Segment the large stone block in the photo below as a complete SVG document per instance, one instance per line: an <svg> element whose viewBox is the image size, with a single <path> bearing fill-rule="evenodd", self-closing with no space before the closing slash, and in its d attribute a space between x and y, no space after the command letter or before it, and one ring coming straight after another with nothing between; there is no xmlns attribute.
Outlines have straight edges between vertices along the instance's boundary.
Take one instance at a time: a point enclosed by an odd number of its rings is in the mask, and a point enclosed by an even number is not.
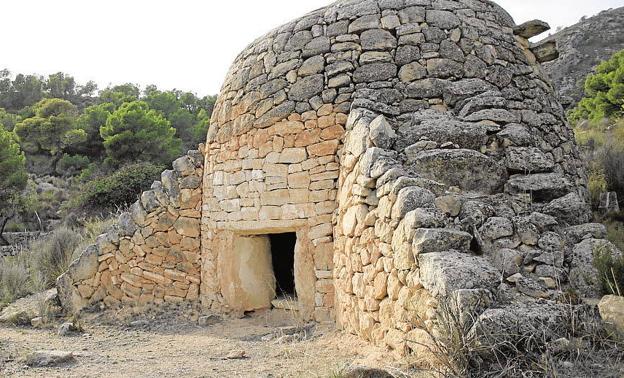
<svg viewBox="0 0 624 378"><path fill-rule="evenodd" d="M423 285L434 297L449 295L457 290L464 289L492 289L496 287L500 281L499 273L485 258L455 251L447 251L422 254L418 256L418 264L420 271L420 278Z"/></svg>
<svg viewBox="0 0 624 378"><path fill-rule="evenodd" d="M271 302L275 296L275 287L276 283L272 266L270 242L268 236L253 236L249 237L234 235L232 241L232 250L222 250L218 255L219 282L223 296L230 307L239 311L249 311L270 308Z"/></svg>
<svg viewBox="0 0 624 378"><path fill-rule="evenodd" d="M446 184L456 186L464 190L482 192L486 194L494 193L501 190L506 180L507 174L503 166L493 159L479 152L465 149L447 150L437 149L418 153L409 160L410 167L423 176Z"/></svg>
<svg viewBox="0 0 624 378"><path fill-rule="evenodd" d="M473 236L465 232L443 228L430 229L420 228L415 231L413 238L413 248L412 252L416 255L428 253L448 251L449 250L454 250L468 253L470 250L470 246Z"/></svg>

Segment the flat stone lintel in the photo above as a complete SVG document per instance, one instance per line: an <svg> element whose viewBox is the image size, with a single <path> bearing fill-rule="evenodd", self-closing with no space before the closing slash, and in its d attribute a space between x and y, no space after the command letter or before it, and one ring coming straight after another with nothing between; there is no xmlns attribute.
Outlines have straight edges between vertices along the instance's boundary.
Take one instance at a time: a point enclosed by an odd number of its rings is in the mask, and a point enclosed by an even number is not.
<svg viewBox="0 0 624 378"><path fill-rule="evenodd" d="M299 219L295 220L278 220L256 221L221 222L217 223L216 228L219 230L228 230L237 233L242 233L250 235L256 235L291 232L297 231L300 228L308 225L308 221L304 219Z"/></svg>

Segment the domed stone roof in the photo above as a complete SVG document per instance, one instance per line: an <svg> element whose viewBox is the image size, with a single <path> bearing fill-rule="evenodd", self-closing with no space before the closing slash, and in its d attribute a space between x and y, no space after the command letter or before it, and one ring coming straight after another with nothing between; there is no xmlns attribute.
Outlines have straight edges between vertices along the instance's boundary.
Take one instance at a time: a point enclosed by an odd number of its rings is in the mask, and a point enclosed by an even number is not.
<svg viewBox="0 0 624 378"><path fill-rule="evenodd" d="M556 58L553 46L531 46L526 39L547 29L547 24L537 22L516 26L509 14L490 0L372 0L368 1L339 1L276 29L251 44L234 62L222 88L208 135L208 160L214 167L227 163L226 151L250 166L256 158L293 163L287 172L300 170L298 160L283 160L283 150L307 160L335 154L340 172L337 177L333 228L323 236L334 243L335 316L342 326L372 340L403 350L408 335L418 333L415 316L426 323L434 318L410 307L417 303L426 308L442 298L459 295L464 300L482 295L496 303L501 276L510 290L528 298L554 298L570 248L564 236L563 228L588 222L586 179L570 127L538 62ZM228 225L218 207L203 214L217 228ZM262 222L262 213L268 202L249 205L250 219ZM326 294L317 292L317 307L334 307L323 301ZM211 174L208 170L203 193L211 193ZM301 212L295 216L312 220L320 214ZM327 127L337 127L339 132L325 133ZM284 183L290 191L290 173Z"/></svg>

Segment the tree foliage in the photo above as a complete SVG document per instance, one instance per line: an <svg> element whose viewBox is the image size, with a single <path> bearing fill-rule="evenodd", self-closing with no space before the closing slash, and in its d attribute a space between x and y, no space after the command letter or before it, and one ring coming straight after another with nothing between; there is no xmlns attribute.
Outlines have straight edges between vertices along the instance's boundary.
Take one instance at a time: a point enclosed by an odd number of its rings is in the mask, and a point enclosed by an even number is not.
<svg viewBox="0 0 624 378"><path fill-rule="evenodd" d="M20 120L20 116L8 112L4 109L0 107L0 127L4 127L7 131L13 131L13 130L15 126Z"/></svg>
<svg viewBox="0 0 624 378"><path fill-rule="evenodd" d="M1 236L7 221L12 218L19 209L20 203L20 193L26 186L28 178L25 163L25 157L21 150L14 134L0 127L0 244L7 244Z"/></svg>
<svg viewBox="0 0 624 378"><path fill-rule="evenodd" d="M21 150L14 134L0 127L0 206L6 199L6 197L17 191L21 191L25 188L27 180L27 174L25 166L25 158Z"/></svg>
<svg viewBox="0 0 624 378"><path fill-rule="evenodd" d="M624 162L624 49L598 66L595 73L587 77L585 84L585 97L570 114L570 118L575 124L576 141L584 148L591 171L589 186L595 205L597 205L600 194L609 191L617 192L619 200L624 199L624 173L622 169Z"/></svg>
<svg viewBox="0 0 624 378"><path fill-rule="evenodd" d="M624 116L624 50L614 54L612 58L600 64L596 69L595 74L589 75L585 82L585 96L570 114L570 118L575 121L584 119L597 122L605 118L615 118Z"/></svg>
<svg viewBox="0 0 624 378"><path fill-rule="evenodd" d="M0 124L6 129L15 131L22 150L26 155L27 167L37 173L72 176L79 175L86 179L95 174L108 174L107 170L140 160L168 163L185 149L196 149L198 144L204 142L216 98L212 96L198 97L194 93L175 90L161 90L151 84L143 90L137 85L129 83L107 87L97 93L97 87L92 81L80 86L72 76L62 73L57 73L47 76L13 74L6 70L0 72Z"/></svg>
<svg viewBox="0 0 624 378"><path fill-rule="evenodd" d="M146 102L140 101L133 101L122 105L108 117L106 125L101 128L101 135L104 141L107 158L111 164L117 166L125 162L147 161L157 163L169 164L181 151L181 144L179 139L175 137L175 129L171 127L171 123L158 112L150 108Z"/></svg>
<svg viewBox="0 0 624 378"><path fill-rule="evenodd" d="M77 120L77 127L85 132L86 136L86 142L74 148L77 152L95 159L104 155L104 147L102 138L100 133L100 129L105 126L108 119L115 109L114 104L107 102L87 107Z"/></svg>
<svg viewBox="0 0 624 378"><path fill-rule="evenodd" d="M77 108L67 100L55 99L45 99L41 101L34 106L34 115L23 120L15 126L15 132L18 136L22 147L26 153L35 154L47 154L54 158L60 157L65 149L77 144L82 143L86 140L86 133L82 130L76 128Z"/></svg>
<svg viewBox="0 0 624 378"><path fill-rule="evenodd" d="M140 90L137 86L133 84L127 83L128 84L119 85L111 87L105 89L100 92L99 101L101 103L112 103L116 109L117 108L120 107L123 103L135 101L139 99L140 94Z"/></svg>
<svg viewBox="0 0 624 378"><path fill-rule="evenodd" d="M97 89L97 85L93 82L88 82L83 85L78 85L73 77L62 73L58 73L50 75L46 78L42 76L17 74L14 77L9 70L0 70L0 108L3 108L12 113L24 113L28 114L28 107L32 106L45 98L60 98L68 101L75 105L78 109L82 109L90 104L94 102L94 95Z"/></svg>

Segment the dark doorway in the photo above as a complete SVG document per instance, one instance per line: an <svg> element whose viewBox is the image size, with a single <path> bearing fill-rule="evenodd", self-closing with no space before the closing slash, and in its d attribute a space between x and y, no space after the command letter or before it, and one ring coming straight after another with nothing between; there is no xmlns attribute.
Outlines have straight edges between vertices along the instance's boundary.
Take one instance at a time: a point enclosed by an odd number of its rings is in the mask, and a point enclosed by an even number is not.
<svg viewBox="0 0 624 378"><path fill-rule="evenodd" d="M296 242L296 233L285 233L283 234L275 234L269 235L271 247L273 269L276 280L276 291L277 297L296 297L294 274L294 253Z"/></svg>

